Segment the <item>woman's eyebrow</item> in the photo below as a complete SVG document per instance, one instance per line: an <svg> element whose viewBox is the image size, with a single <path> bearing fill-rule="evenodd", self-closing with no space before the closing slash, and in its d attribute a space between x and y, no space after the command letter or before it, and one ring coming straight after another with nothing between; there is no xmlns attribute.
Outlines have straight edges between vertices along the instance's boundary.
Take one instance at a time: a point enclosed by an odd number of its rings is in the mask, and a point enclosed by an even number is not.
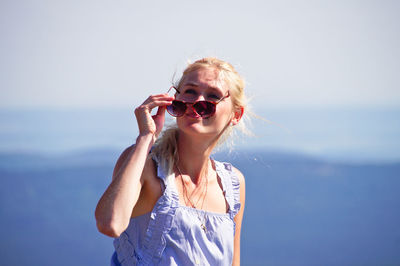
<svg viewBox="0 0 400 266"><path fill-rule="evenodd" d="M184 87L189 86L196 87L200 86L196 83L189 82L185 84L184 83Z"/></svg>
<svg viewBox="0 0 400 266"><path fill-rule="evenodd" d="M183 87L199 87L199 84L193 82L189 82L185 84L184 83ZM220 88L211 86L207 86L207 89L210 90L217 92L222 93L222 90Z"/></svg>

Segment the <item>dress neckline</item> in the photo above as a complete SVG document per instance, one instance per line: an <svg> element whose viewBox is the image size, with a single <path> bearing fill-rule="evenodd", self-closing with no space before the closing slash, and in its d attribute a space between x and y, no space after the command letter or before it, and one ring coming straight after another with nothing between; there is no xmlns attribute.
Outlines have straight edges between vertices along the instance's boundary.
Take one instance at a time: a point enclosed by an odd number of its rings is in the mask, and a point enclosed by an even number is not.
<svg viewBox="0 0 400 266"><path fill-rule="evenodd" d="M176 186L175 179L175 173L173 173L174 178L169 179L171 188L171 191L176 194L178 201L178 207L190 211L213 216L229 216L229 214L231 207L229 202L226 196L225 177L220 166L220 162L216 161L212 158L210 157L211 162L213 167L216 172L217 176L217 181L220 186L221 189L224 196L225 201L228 205L228 209L227 212L221 213L223 212L215 212L207 210L199 209L184 205L180 203L179 198L179 194Z"/></svg>

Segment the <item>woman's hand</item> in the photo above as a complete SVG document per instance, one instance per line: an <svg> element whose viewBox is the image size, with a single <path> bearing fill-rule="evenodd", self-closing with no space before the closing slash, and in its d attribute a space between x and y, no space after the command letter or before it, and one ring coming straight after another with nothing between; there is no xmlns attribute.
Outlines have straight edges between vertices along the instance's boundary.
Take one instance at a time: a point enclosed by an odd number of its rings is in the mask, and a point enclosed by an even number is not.
<svg viewBox="0 0 400 266"><path fill-rule="evenodd" d="M150 134L157 138L163 127L165 120L165 114L166 106L171 104L174 97L170 96L167 94L161 94L157 95L153 95L149 97L144 101L142 105L141 105L135 109L135 114L137 119L139 130L139 135L142 136ZM151 117L151 112L154 107L158 107L157 114Z"/></svg>

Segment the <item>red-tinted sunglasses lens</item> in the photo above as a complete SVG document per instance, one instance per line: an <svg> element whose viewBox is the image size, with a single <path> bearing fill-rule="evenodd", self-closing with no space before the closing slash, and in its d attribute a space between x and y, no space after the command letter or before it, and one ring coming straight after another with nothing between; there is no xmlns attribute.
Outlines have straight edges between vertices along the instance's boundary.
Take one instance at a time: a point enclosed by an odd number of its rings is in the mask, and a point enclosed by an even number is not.
<svg viewBox="0 0 400 266"><path fill-rule="evenodd" d="M171 105L167 106L167 110L170 115L177 117L183 116L185 114L186 110L186 103L185 103L181 101L173 100Z"/></svg>
<svg viewBox="0 0 400 266"><path fill-rule="evenodd" d="M202 117L208 117L212 116L215 112L216 108L216 106L214 103L207 101L199 101L193 104L193 108L195 109L196 113Z"/></svg>

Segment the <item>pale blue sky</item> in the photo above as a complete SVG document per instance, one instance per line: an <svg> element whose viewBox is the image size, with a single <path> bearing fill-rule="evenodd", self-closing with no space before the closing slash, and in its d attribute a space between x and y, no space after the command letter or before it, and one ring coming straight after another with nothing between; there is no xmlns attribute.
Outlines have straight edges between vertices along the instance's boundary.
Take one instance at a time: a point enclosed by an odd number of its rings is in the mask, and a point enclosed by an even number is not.
<svg viewBox="0 0 400 266"><path fill-rule="evenodd" d="M253 107L258 108L265 106L317 106L340 105L373 106L400 106L399 72L400 68L400 1L176 1L4 1L0 1L0 73L0 107L103 107L124 108L138 105L151 93L163 92L168 89L174 72L182 70L186 60L214 54L233 63L248 82L248 94L253 97Z"/></svg>

